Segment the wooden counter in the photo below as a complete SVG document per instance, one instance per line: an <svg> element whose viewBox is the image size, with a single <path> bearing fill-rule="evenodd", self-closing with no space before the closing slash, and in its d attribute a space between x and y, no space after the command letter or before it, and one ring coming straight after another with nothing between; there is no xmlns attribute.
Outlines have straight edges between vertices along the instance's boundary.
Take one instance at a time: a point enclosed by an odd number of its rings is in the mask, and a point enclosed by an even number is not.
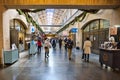
<svg viewBox="0 0 120 80"><path fill-rule="evenodd" d="M106 49L100 48L99 51L100 49L100 54L99 59L101 66L104 64L106 65L107 68L108 66L114 69L115 68L119 68L120 70L120 49Z"/></svg>

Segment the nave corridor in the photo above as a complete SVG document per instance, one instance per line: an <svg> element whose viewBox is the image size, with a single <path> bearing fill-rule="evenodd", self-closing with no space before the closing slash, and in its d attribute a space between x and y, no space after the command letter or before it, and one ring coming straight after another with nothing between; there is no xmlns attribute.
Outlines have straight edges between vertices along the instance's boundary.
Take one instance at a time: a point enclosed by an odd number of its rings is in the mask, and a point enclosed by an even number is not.
<svg viewBox="0 0 120 80"><path fill-rule="evenodd" d="M0 0L0 80L120 80L120 0ZM82 50L80 49L84 49L85 56L87 59L86 61L82 59ZM49 57L45 59L45 52L47 52L50 47ZM59 48L53 49L59 43L60 48L62 46L62 49ZM36 53L38 47L38 51L42 48L41 53ZM63 44L69 51L65 51ZM71 50L73 47L72 54L72 60L71 57ZM53 48L50 48L51 46L52 44ZM90 58L89 54L90 52Z"/></svg>
<svg viewBox="0 0 120 80"><path fill-rule="evenodd" d="M94 54L91 54L90 57L90 62L83 62L85 61L81 59L82 51L80 50L73 49L72 60L70 60L67 58L67 54L64 50L64 48L63 48L60 50L59 48L53 49L51 47L49 57L50 58L46 59L44 57L44 50L42 47L42 51L41 54L30 55L29 56L28 51L23 51L25 52L20 53L20 57L18 61L13 64L6 67L0 70L0 76L1 76L0 80L120 80L120 71L114 71L108 68L107 70L105 67L102 68L99 63L99 56Z"/></svg>

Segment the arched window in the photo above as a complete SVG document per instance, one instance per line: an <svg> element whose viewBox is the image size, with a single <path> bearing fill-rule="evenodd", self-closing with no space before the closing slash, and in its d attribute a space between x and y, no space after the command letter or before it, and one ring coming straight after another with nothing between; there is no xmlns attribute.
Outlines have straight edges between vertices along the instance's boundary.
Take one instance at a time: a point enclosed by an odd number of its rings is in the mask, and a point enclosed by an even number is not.
<svg viewBox="0 0 120 80"><path fill-rule="evenodd" d="M98 20L93 20L87 23L83 28L84 32L91 32L95 30L99 30L107 28L111 27L110 26L110 22L108 20L100 19L96 19Z"/></svg>
<svg viewBox="0 0 120 80"><path fill-rule="evenodd" d="M14 43L15 43L17 47L19 50L19 51L23 51L25 48L25 46L27 46L25 43L26 30L27 26L24 24L25 23L18 19L13 19L11 20L10 21L10 46ZM20 40L21 39L23 43L22 46L21 48L20 46L19 40Z"/></svg>

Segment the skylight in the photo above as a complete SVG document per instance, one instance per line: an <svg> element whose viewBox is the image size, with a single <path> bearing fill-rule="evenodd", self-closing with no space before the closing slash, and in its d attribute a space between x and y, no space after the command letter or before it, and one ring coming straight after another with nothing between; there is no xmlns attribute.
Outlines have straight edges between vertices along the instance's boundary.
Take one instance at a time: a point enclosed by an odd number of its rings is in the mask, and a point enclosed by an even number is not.
<svg viewBox="0 0 120 80"><path fill-rule="evenodd" d="M54 12L54 9L46 9L47 17L46 16L47 20L46 18L47 22L45 22L49 25L52 25L52 21Z"/></svg>

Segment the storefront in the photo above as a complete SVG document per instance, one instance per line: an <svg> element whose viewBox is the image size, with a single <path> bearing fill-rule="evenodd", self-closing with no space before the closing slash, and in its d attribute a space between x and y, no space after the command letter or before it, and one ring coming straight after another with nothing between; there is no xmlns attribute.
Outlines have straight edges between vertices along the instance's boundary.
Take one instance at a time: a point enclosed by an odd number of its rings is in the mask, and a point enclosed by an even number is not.
<svg viewBox="0 0 120 80"><path fill-rule="evenodd" d="M108 41L109 37L109 30L110 24L108 20L100 19L95 19L97 20L93 20L89 22L82 28L83 32L82 34L83 36L82 40L83 38L82 43L83 41L83 44L86 39L86 37L89 37L92 43L92 49L91 47L92 53L94 53L99 54L99 50L100 44L105 43L103 42Z"/></svg>
<svg viewBox="0 0 120 80"><path fill-rule="evenodd" d="M14 42L17 47L19 51L20 52L24 50L25 50L25 46L28 46L26 45L25 44L26 29L26 26L21 20L17 19L14 19L10 21L10 47Z"/></svg>

